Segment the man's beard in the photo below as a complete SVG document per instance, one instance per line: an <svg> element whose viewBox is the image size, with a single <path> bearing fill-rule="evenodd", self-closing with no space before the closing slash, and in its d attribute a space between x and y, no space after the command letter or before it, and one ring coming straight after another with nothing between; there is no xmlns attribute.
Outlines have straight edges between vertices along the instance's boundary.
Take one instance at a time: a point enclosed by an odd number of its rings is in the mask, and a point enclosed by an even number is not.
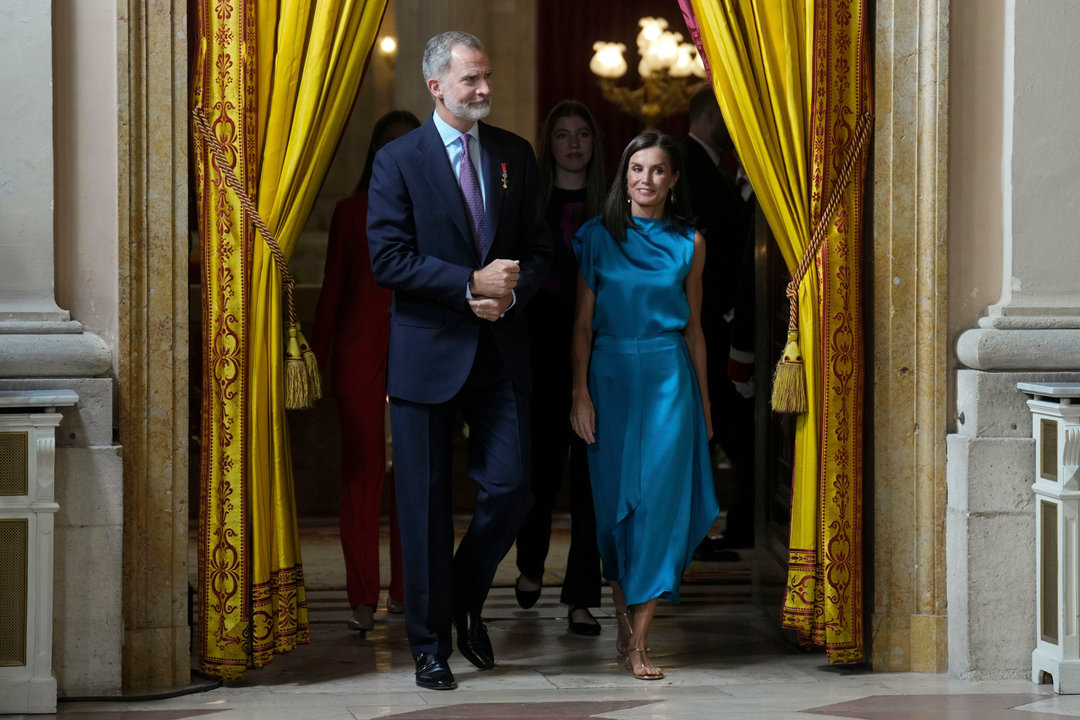
<svg viewBox="0 0 1080 720"><path fill-rule="evenodd" d="M484 118L489 114L491 107L491 99L487 98L469 103L458 103L444 96L444 102L448 110L456 117L466 120L475 122Z"/></svg>

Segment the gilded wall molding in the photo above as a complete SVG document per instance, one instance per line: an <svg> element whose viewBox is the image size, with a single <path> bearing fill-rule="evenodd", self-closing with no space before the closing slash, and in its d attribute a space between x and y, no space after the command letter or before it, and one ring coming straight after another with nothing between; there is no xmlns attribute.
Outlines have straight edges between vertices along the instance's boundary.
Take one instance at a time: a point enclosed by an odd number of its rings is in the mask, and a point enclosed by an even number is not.
<svg viewBox="0 0 1080 720"><path fill-rule="evenodd" d="M947 662L945 559L945 439L947 431L947 258L946 254L949 46L949 0L885 0L876 4L874 183L871 256L873 334L872 338L871 448L869 469L872 475L873 541L872 664L875 670L943 672Z"/></svg>
<svg viewBox="0 0 1080 720"><path fill-rule="evenodd" d="M188 260L187 4L185 0L117 0L119 242L119 425L124 454L123 684L126 692L185 686L190 681L189 634L187 619L188 356L187 268Z"/></svg>

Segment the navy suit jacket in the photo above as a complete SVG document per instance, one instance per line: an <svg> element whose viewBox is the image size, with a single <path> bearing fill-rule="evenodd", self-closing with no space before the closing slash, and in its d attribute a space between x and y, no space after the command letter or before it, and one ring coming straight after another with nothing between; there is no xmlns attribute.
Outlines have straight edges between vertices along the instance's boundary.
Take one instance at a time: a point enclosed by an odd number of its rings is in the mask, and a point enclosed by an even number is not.
<svg viewBox="0 0 1080 720"><path fill-rule="evenodd" d="M394 291L390 332L387 383L389 395L413 402L431 404L449 401L463 386L471 369L482 327L488 324L514 385L523 393L531 390L529 348L523 309L544 278L552 251L542 212L535 159L529 143L515 134L481 123L479 129L486 197L486 258L477 256L461 190L434 122L429 118L421 127L383 147L376 155L369 192L368 237L373 274L378 284ZM494 323L477 318L468 306L465 293L471 272L498 258L520 260L520 274L514 307Z"/></svg>

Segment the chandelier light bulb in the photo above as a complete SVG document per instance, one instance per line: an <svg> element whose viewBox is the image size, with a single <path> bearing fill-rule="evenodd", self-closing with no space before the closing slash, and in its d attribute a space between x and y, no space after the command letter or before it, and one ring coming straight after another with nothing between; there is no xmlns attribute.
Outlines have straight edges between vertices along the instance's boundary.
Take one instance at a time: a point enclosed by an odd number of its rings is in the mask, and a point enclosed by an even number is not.
<svg viewBox="0 0 1080 720"><path fill-rule="evenodd" d="M672 66L677 59L679 51L679 42L682 38L681 34L673 33L665 31L659 36L650 49L656 58L656 62L653 68L668 68Z"/></svg>
<svg viewBox="0 0 1080 720"><path fill-rule="evenodd" d="M626 49L625 44L599 41L593 44L595 54L589 64L590 71L599 77L613 79L623 76L627 70L627 64L623 54Z"/></svg>
<svg viewBox="0 0 1080 720"><path fill-rule="evenodd" d="M642 29L637 37L638 51L644 53L644 50L650 45L659 39L664 30L669 26L667 22L664 18L643 17L637 22Z"/></svg>
<svg viewBox="0 0 1080 720"><path fill-rule="evenodd" d="M655 69L658 69L655 56L651 54L644 54L638 65L638 74L642 79L650 77Z"/></svg>
<svg viewBox="0 0 1080 720"><path fill-rule="evenodd" d="M683 78L696 74L694 66L696 59L696 48L691 43L682 43L678 45L676 61L672 65L669 72L672 77Z"/></svg>

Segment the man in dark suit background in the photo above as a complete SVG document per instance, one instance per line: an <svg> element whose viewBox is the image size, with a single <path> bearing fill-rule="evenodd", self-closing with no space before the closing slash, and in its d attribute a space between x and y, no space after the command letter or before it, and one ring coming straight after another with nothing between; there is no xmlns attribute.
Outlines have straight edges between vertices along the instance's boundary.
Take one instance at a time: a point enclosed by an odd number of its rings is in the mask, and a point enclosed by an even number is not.
<svg viewBox="0 0 1080 720"><path fill-rule="evenodd" d="M689 191L696 229L703 234L707 249L702 281L701 322L707 349L707 368L714 437L735 468L735 496L727 514L727 527L722 537L705 539L695 556L701 559L738 559L728 549L753 546L754 498L753 437L753 402L738 393L728 376L731 333L744 257L750 242L751 205L744 201L731 178L721 168L722 155L734 147L711 87L707 84L692 97L689 108L690 127L688 137L679 145L684 159L683 176Z"/></svg>
<svg viewBox="0 0 1080 720"><path fill-rule="evenodd" d="M368 233L373 272L377 283L394 291L387 376L405 587L405 619L419 687L450 690L457 685L447 660L451 652L451 623L456 627L460 652L482 670L494 666L494 654L480 614L498 565L510 547L531 502L527 397L532 379L523 308L542 280L552 252L543 220L535 160L527 140L481 122L491 108L491 64L481 42L470 34L453 30L431 38L424 52L423 70L436 110L424 126L385 146L376 156L369 194ZM451 505L451 437L459 411L469 426L469 475L481 486L470 525L455 554Z"/></svg>

